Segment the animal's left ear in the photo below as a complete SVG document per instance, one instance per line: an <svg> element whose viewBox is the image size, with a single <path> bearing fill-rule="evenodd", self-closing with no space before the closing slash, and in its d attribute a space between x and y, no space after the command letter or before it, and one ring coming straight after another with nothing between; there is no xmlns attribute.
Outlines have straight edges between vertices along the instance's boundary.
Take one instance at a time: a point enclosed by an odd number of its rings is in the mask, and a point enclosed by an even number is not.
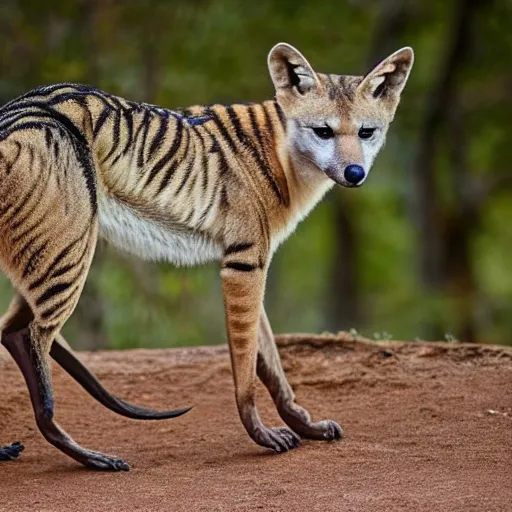
<svg viewBox="0 0 512 512"><path fill-rule="evenodd" d="M402 91L407 81L414 61L414 53L411 47L405 47L392 54L381 62L364 77L357 90L362 94L369 98L386 101L390 108L394 109L397 105Z"/></svg>
<svg viewBox="0 0 512 512"><path fill-rule="evenodd" d="M286 95L297 98L306 94L318 88L319 84L318 77L305 57L294 47L286 43L279 43L272 48L268 56L268 65L271 78L278 96L282 96Z"/></svg>

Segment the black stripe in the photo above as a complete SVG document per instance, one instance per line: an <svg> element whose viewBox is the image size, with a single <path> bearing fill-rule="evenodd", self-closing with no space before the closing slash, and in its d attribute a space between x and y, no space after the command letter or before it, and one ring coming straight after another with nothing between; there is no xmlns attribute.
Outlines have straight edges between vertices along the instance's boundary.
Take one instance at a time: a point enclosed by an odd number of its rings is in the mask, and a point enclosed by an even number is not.
<svg viewBox="0 0 512 512"><path fill-rule="evenodd" d="M64 292L72 286L73 282L61 282L63 283L58 283L52 286L45 291L36 301L36 305L40 305L46 302L52 298Z"/></svg>
<svg viewBox="0 0 512 512"><path fill-rule="evenodd" d="M224 253L226 256L235 253L243 252L247 250L248 250L254 246L254 243L237 243L229 246L225 249L225 253Z"/></svg>
<svg viewBox="0 0 512 512"><path fill-rule="evenodd" d="M150 159L152 154L160 148L163 142L166 133L168 128L169 118L168 114L166 115L160 115L160 125L151 143L149 151L150 153Z"/></svg>
<svg viewBox="0 0 512 512"><path fill-rule="evenodd" d="M222 120L220 118L217 113L212 110L209 110L209 114L215 122L216 126L218 127L219 131L222 136L226 141L232 152L236 154L238 151L237 145L233 140Z"/></svg>
<svg viewBox="0 0 512 512"><path fill-rule="evenodd" d="M67 83L61 83L50 86L44 86L36 88L13 100L6 105L9 106L14 103L23 103L27 100L33 99L38 96L42 98L46 98L61 89L74 89L70 92L62 93L62 95L78 94L85 95L92 95L98 97L103 100L111 96L110 94L93 87L81 84Z"/></svg>
<svg viewBox="0 0 512 512"><path fill-rule="evenodd" d="M138 140L140 133L144 127L144 125L147 119L150 115L149 111L145 110L144 115L141 121L138 121L138 126L133 138L133 142L135 145ZM139 112L139 111L135 109L131 112L136 111L134 112Z"/></svg>
<svg viewBox="0 0 512 512"><path fill-rule="evenodd" d="M282 109L277 101L274 101L274 107L278 116L278 118L282 126L285 127L286 125L286 119L284 113Z"/></svg>
<svg viewBox="0 0 512 512"><path fill-rule="evenodd" d="M182 120L177 120L177 132L175 135L173 143L169 150L155 165L152 172L157 173L167 165L174 157L180 149L183 136L183 132L184 126ZM176 158L168 168L162 180L161 180L157 195L161 193L166 188L170 181L180 162ZM189 129L185 127L185 129L189 136L188 139L188 143L190 140L190 136Z"/></svg>
<svg viewBox="0 0 512 512"><path fill-rule="evenodd" d="M92 89L85 91L81 91L76 89L73 91L65 92L55 96L43 102L50 107L58 105L67 101L74 101L85 107L85 102L87 101L87 97L94 97L100 100L106 108L108 105L111 109L114 107L121 110L123 108L119 99L112 95Z"/></svg>
<svg viewBox="0 0 512 512"><path fill-rule="evenodd" d="M45 127L45 137L46 149L49 150L51 149L52 139L51 129L49 127Z"/></svg>
<svg viewBox="0 0 512 512"><path fill-rule="evenodd" d="M210 146L209 153L213 154L218 152L221 150L219 142L215 139L213 135L210 132L210 134L212 141L211 148Z"/></svg>
<svg viewBox="0 0 512 512"><path fill-rule="evenodd" d="M100 161L103 163L107 162L115 152L118 148L120 140L120 134L121 116L119 111L114 111L115 118L114 119L113 135L113 139L111 147L109 153Z"/></svg>
<svg viewBox="0 0 512 512"><path fill-rule="evenodd" d="M208 164L208 154L206 148L204 137L200 130L196 130L196 133L200 141L202 158L200 173L201 175L201 188L204 194L207 192L209 183Z"/></svg>
<svg viewBox="0 0 512 512"><path fill-rule="evenodd" d="M127 154L127 153L131 146L134 139L134 129L132 113L131 111L123 111L123 117L126 123L127 127L127 139L126 144L122 152L123 155Z"/></svg>
<svg viewBox="0 0 512 512"><path fill-rule="evenodd" d="M225 176L230 172L230 168L228 162L225 152L220 145L215 137L215 135L210 132L205 128L206 133L210 136L211 141L212 145L208 153L218 154L219 159L218 164L220 177Z"/></svg>
<svg viewBox="0 0 512 512"><path fill-rule="evenodd" d="M139 169L145 165L145 156L146 142L148 133L152 118L151 117L151 112L146 108L142 122L143 128L144 126L144 131L142 141L139 152L137 161Z"/></svg>
<svg viewBox="0 0 512 512"><path fill-rule="evenodd" d="M225 184L226 183L222 183L220 193L220 205L223 210L225 210L229 208L229 201Z"/></svg>
<svg viewBox="0 0 512 512"><path fill-rule="evenodd" d="M19 116L15 119L12 119L11 125L7 127L2 125L2 131L6 131L8 132L2 135L0 140L4 140L8 135L20 127L24 130L26 124L32 124L29 128L36 124L35 128L44 129L47 127L55 127L58 129L62 128L57 124L43 122L47 120L54 121L60 121L62 118L73 126L74 129L78 131L78 128L65 116L56 111L50 109L44 104L32 104L32 106L38 110L24 111L17 114ZM31 118L37 117L38 121L31 120L24 123L16 124L22 117ZM0 122L6 119L3 116Z"/></svg>
<svg viewBox="0 0 512 512"><path fill-rule="evenodd" d="M195 145L192 145L192 149L193 148L189 162L186 162L185 165L184 175L179 186L178 187L175 193L175 196L179 195L179 194L192 175L195 161ZM187 147L185 151L186 156L188 149L190 145L190 136L187 143Z"/></svg>
<svg viewBox="0 0 512 512"><path fill-rule="evenodd" d="M174 160L171 164L166 172L166 173L160 184L158 191L157 190L156 196L163 192L164 189L168 186L169 182L180 163L178 160Z"/></svg>
<svg viewBox="0 0 512 512"><path fill-rule="evenodd" d="M267 130L271 133L272 137L273 137L275 133L275 129L271 114L268 109L267 104L262 104L262 106L265 116L265 123Z"/></svg>
<svg viewBox="0 0 512 512"><path fill-rule="evenodd" d="M229 262L225 263L224 268L228 268L239 271L248 272L253 271L257 268L255 265L239 262Z"/></svg>
<svg viewBox="0 0 512 512"><path fill-rule="evenodd" d="M79 275L84 265L84 258L85 254L89 251L90 247L91 239L89 238L78 258L75 259L73 263L64 266L58 269L53 270L50 274L49 277L53 279L61 276L66 274L66 273L80 265L78 272Z"/></svg>
<svg viewBox="0 0 512 512"><path fill-rule="evenodd" d="M109 115L110 115L111 111L111 110L110 106L106 106L98 117L94 126L93 131L93 139L97 139L96 138Z"/></svg>
<svg viewBox="0 0 512 512"><path fill-rule="evenodd" d="M41 318L46 320L55 314L58 310L63 309L68 303L70 298L66 298L55 305L44 311L40 314Z"/></svg>
<svg viewBox="0 0 512 512"><path fill-rule="evenodd" d="M230 171L230 168L226 157L223 151L221 149L218 153L219 159L219 175L222 177L226 176Z"/></svg>
<svg viewBox="0 0 512 512"><path fill-rule="evenodd" d="M59 253L48 268L44 275L34 282L29 286L29 290L32 290L42 285L47 280L54 270L57 265L69 254L73 247L83 240L90 228L88 226L83 233L67 246L63 249Z"/></svg>
<svg viewBox="0 0 512 512"><path fill-rule="evenodd" d="M42 235L35 235L27 241L24 245L13 257L13 261L17 263L18 265L23 259L24 255L28 253L29 250L41 236Z"/></svg>
<svg viewBox="0 0 512 512"><path fill-rule="evenodd" d="M240 120L238 116L234 110L233 106L229 106L225 108L227 112L230 120L235 130L236 135L240 142L244 142L245 139L244 132L241 125Z"/></svg>
<svg viewBox="0 0 512 512"><path fill-rule="evenodd" d="M12 219L21 211L24 206L26 202L30 200L34 191L34 187L31 187L24 197L20 202L18 206L12 211L8 217L6 217L2 218L3 223L6 224ZM7 211L2 212L2 216L3 215L7 213Z"/></svg>
<svg viewBox="0 0 512 512"><path fill-rule="evenodd" d="M30 257L26 264L23 272L22 277L25 278L35 270L35 268L37 261L40 256L44 251L47 248L48 242L46 242L38 248Z"/></svg>
<svg viewBox="0 0 512 512"><path fill-rule="evenodd" d="M254 110L254 105L250 105L248 108L250 120L251 122L251 126L260 147L260 149L264 149L264 143L262 134L257 122Z"/></svg>
<svg viewBox="0 0 512 512"><path fill-rule="evenodd" d="M11 113L4 113L2 109L1 113L0 124L0 129L2 131L11 129L13 125L21 119L26 117L29 118L38 113L37 111L31 111L23 110L21 111L17 110Z"/></svg>
<svg viewBox="0 0 512 512"><path fill-rule="evenodd" d="M75 268L80 262L80 259L79 261L66 265L55 271L51 273L51 277L54 278L59 277L65 274L69 271Z"/></svg>
<svg viewBox="0 0 512 512"><path fill-rule="evenodd" d="M51 177L51 172L47 171L44 183L39 183L33 187L33 191L37 189L39 190L39 194L28 211L24 213L23 217L17 219L14 223L10 225L10 230L14 231L17 229L28 220L29 216L31 216L39 205L42 198L46 191L46 189ZM20 235L12 239L12 243L16 243L38 226L40 226L42 219L38 219L36 223L29 227ZM30 168L32 165L34 158L33 148L29 145L30 157ZM25 205L30 201L26 201Z"/></svg>
<svg viewBox="0 0 512 512"><path fill-rule="evenodd" d="M69 304L70 298L75 294L79 287L77 285L72 291L69 296L42 312L40 315L45 320L49 318L62 309L65 309L65 306Z"/></svg>
<svg viewBox="0 0 512 512"><path fill-rule="evenodd" d="M49 86L42 86L27 92L17 99L13 100L13 102L26 99L33 98L37 96L41 96L45 97L49 96L54 92L60 89L63 89L73 87L73 85L68 83L62 83Z"/></svg>
<svg viewBox="0 0 512 512"><path fill-rule="evenodd" d="M205 209L201 215L196 226L197 229L201 227L205 221L207 216L209 212L213 206L213 204L217 197L217 192L219 188L220 184L220 180L217 180L214 186L214 189L211 194L210 200Z"/></svg>
<svg viewBox="0 0 512 512"><path fill-rule="evenodd" d="M58 160L60 155L60 146L58 142L59 141L54 141L53 148L54 156L55 160Z"/></svg>
<svg viewBox="0 0 512 512"><path fill-rule="evenodd" d="M38 121L26 121L26 122L15 125L14 129L11 132L11 130L6 131L0 135L0 141L2 141L6 139L14 130L18 130L20 131L32 129L40 130L44 128L45 126L42 122Z"/></svg>

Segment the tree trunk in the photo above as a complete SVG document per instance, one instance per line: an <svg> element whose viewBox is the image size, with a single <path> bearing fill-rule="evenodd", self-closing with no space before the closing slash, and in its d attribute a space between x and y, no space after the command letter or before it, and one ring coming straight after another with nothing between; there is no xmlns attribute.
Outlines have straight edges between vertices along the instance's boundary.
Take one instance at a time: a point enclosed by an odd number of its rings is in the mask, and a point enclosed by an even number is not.
<svg viewBox="0 0 512 512"><path fill-rule="evenodd" d="M335 222L334 239L334 253L329 280L326 310L327 314L326 322L328 330L335 332L343 329L347 330L351 328L359 329L363 323L360 291L359 278L360 273L359 256L360 246L358 229L355 220L353 205L354 201L338 191L330 197Z"/></svg>
<svg viewBox="0 0 512 512"><path fill-rule="evenodd" d="M469 46L470 27L480 3L476 0L459 0L454 11L453 30L447 48L446 56L436 83L427 102L425 120L421 132L417 156L413 170L414 182L415 214L419 238L419 279L423 290L427 297L432 297L443 292L446 280L447 267L453 268L453 262L447 263L447 248L444 243L446 229L452 230L453 226L447 227L448 219L443 211L437 188L435 173L436 159L443 142L439 136L442 126L446 126L450 111L455 101L457 93L457 75L467 57ZM443 331L440 321L436 318L432 318L422 326L421 337L428 339L441 339ZM457 256L461 262L470 260L469 245L461 230L457 244Z"/></svg>

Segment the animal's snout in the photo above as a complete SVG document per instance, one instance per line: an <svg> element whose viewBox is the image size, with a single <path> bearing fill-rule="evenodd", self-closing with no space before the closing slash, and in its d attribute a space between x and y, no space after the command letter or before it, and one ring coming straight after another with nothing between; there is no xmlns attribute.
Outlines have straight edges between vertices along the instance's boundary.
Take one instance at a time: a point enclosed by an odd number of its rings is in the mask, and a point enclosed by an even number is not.
<svg viewBox="0 0 512 512"><path fill-rule="evenodd" d="M356 185L360 183L365 177L365 172L362 166L354 164L347 166L344 171L344 177L347 182Z"/></svg>

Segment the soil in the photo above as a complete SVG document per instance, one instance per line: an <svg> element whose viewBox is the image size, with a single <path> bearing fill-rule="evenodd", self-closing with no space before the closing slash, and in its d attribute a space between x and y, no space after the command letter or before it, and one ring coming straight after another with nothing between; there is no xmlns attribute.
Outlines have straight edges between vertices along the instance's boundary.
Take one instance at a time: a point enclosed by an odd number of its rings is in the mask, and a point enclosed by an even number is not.
<svg viewBox="0 0 512 512"><path fill-rule="evenodd" d="M333 418L343 424L346 438L340 442L303 442L297 450L277 455L254 444L244 432L235 407L227 346L159 350L83 353L79 356L111 390L127 400L161 409L196 405L192 411L177 419L155 422L140 422L116 416L94 401L60 369L54 369L57 420L82 445L124 457L133 465L129 473L103 473L84 469L47 443L36 428L24 383L12 360L0 356L0 383L3 400L0 405L0 445L20 439L26 447L19 460L0 464L0 511L256 511L461 511L512 511L512 349L498 346L433 343L370 342L345 335L331 336L288 335L278 338L283 361L299 402L310 410L315 419ZM261 414L269 425L281 423L266 392L260 386L258 400Z"/></svg>

